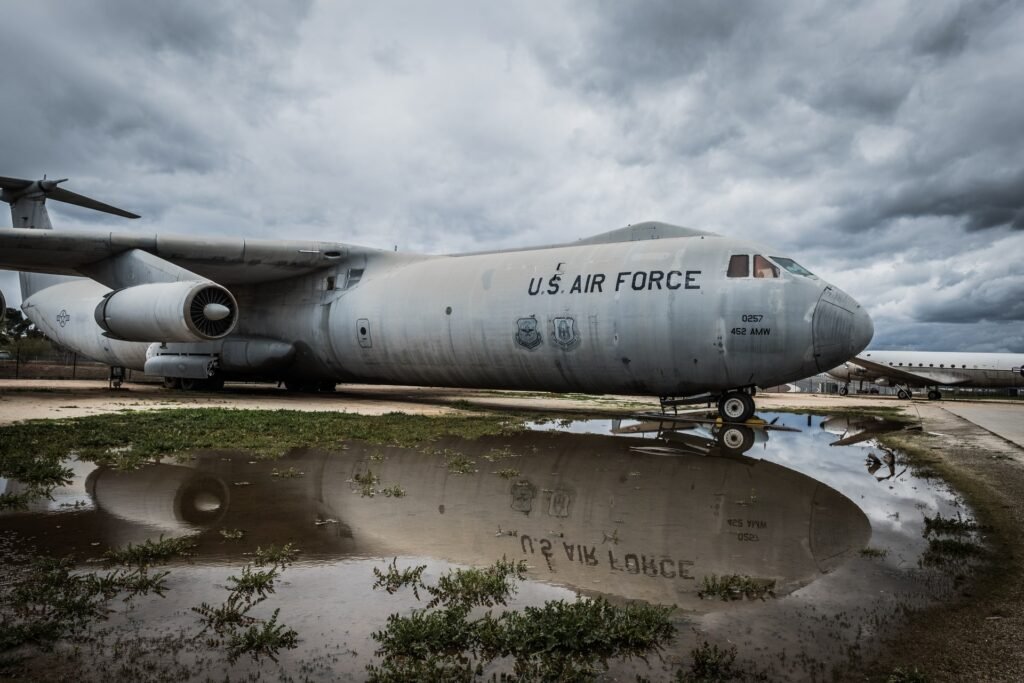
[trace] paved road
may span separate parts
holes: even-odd
[[[1019,446],[1024,447],[1024,404],[979,403],[943,402],[940,406],[947,411],[965,419]]]

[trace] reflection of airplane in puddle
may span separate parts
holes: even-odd
[[[650,435],[671,445],[635,448],[634,450],[651,453],[670,454],[681,452],[712,455],[743,455],[756,443],[764,443],[768,438],[767,431],[801,431],[796,428],[775,424],[777,419],[767,422],[759,418],[752,418],[741,424],[724,422],[719,418],[707,417],[705,413],[677,414],[642,413],[636,416],[636,421],[625,423],[621,420],[612,420],[612,433],[618,435]]]
[[[849,446],[869,440],[882,433],[900,431],[917,431],[921,430],[921,425],[910,425],[889,420],[877,416],[863,415],[850,416],[841,415],[826,418],[821,424],[822,429],[841,438],[832,442],[831,446]]]
[[[736,574],[775,582],[777,595],[787,594],[839,566],[867,544],[872,530],[864,513],[844,495],[805,475],[770,462],[742,457],[708,457],[681,453],[669,458],[632,451],[636,439],[530,432],[509,443],[501,437],[470,442],[447,440],[436,445],[474,461],[479,473],[464,475],[450,473],[442,455],[352,443],[344,452],[297,451],[277,462],[251,461],[244,453],[229,458],[220,453],[199,454],[191,465],[155,465],[124,473],[100,467],[89,475],[87,485],[96,509],[66,513],[51,521],[31,515],[13,515],[5,518],[44,544],[95,554],[110,546],[169,533],[196,532],[196,561],[233,560],[263,544],[293,542],[308,561],[357,556],[429,556],[460,564],[484,565],[504,556],[529,562],[532,577],[587,591],[688,607],[699,605],[695,595],[706,576]],[[378,488],[401,486],[405,497],[361,496],[359,482],[375,481]],[[226,528],[246,531],[241,541],[226,540],[218,531]],[[293,478],[272,477],[271,470],[293,468],[303,475]]]
[[[907,425],[887,420],[880,417],[858,415],[860,416],[835,416],[824,419],[820,426],[826,431],[841,438],[832,442],[830,446],[848,446],[869,440],[881,433],[905,430],[921,430],[920,425]],[[905,472],[906,468],[897,473],[895,452],[881,444],[875,444],[881,452],[881,457],[870,452],[866,457],[865,464],[867,471],[879,481],[884,481],[897,478]]]

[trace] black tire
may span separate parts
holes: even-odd
[[[196,391],[202,389],[202,381],[200,380],[189,378],[182,378],[180,381],[180,388],[185,391]]]
[[[721,451],[728,455],[740,455],[748,451],[753,445],[755,440],[754,433],[752,429],[743,425],[732,425],[724,428],[718,435],[718,441]]]
[[[838,392],[840,396],[844,396],[848,395],[849,391],[848,387],[844,386],[841,386],[838,391]]]
[[[181,389],[181,382],[180,378],[170,377],[163,377],[163,387],[167,389]]]
[[[748,394],[738,391],[733,391],[727,393],[720,398],[718,402],[718,411],[724,422],[737,423],[744,422],[754,415],[755,409],[755,405],[753,400]]]
[[[928,400],[940,400],[942,396],[938,390],[929,390],[928,395]]]
[[[909,400],[911,397],[911,393],[905,390],[899,389],[897,394],[898,398],[904,400]]]

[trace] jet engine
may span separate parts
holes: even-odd
[[[218,339],[230,334],[237,322],[237,302],[226,288],[208,281],[185,281],[181,282],[143,284],[114,291],[105,297],[95,309],[95,320],[109,337],[125,341],[172,342],[192,342]]]

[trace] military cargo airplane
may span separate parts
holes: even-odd
[[[137,215],[62,189],[62,180],[0,178],[1,198],[10,204],[14,228],[0,230],[0,268],[19,271],[24,313],[51,339],[97,361],[162,377],[169,388],[219,388],[226,379],[284,381],[289,390],[332,388],[341,381],[563,392],[620,393],[716,400],[724,419],[743,422],[753,414],[756,387],[783,384],[834,367],[864,349],[874,333],[869,315],[853,298],[771,249],[710,233],[657,222],[641,223],[574,242],[534,248],[442,256],[391,252],[337,242],[193,237],[101,231],[53,231],[44,203],[49,198],[133,219]]]
[[[850,381],[872,382],[880,385],[897,387],[900,399],[911,399],[913,387],[928,387],[928,399],[937,400],[942,398],[939,386],[953,386],[969,388],[1024,388],[1024,354],[998,353],[889,351],[873,350],[862,353],[850,361],[828,371],[829,375],[845,383],[839,390],[840,395],[847,395]]]

